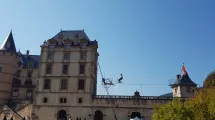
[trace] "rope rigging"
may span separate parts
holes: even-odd
[[[120,78],[118,78],[114,83],[113,80],[109,78],[105,78],[103,75],[101,67],[98,61],[99,70],[102,78],[102,85],[105,89],[106,90],[106,94],[109,96],[109,90],[108,89],[112,86],[116,86],[118,84],[122,84],[123,76],[124,75],[120,74]],[[154,85],[152,86],[157,85],[166,85],[168,84],[124,84],[127,85],[140,85],[141,89],[141,95],[142,93],[143,95],[142,90],[143,85],[145,86],[146,85]],[[112,108],[112,110],[114,114],[114,119],[117,120],[118,120],[117,116],[118,112],[116,115],[116,112],[114,108]],[[109,97],[109,99],[111,102],[111,97]],[[125,110],[128,111],[126,109],[123,109],[123,111]]]
[[[107,95],[109,95],[108,87],[109,88],[112,86],[116,86],[116,84],[122,84],[123,76],[124,75],[120,74],[121,75],[119,79],[117,79],[114,83],[113,80],[109,78],[105,78],[103,75],[101,67],[98,61],[99,70],[102,78],[102,84],[106,91]]]
[[[103,76],[101,68],[99,62],[98,63],[99,69],[101,74],[102,80],[102,84],[104,87],[106,91],[107,95],[109,95],[108,87],[109,89],[109,87],[114,85],[114,86],[118,83],[122,83],[121,80],[123,79],[123,75],[121,73],[121,77],[115,82],[117,83],[113,83],[112,80],[105,78]],[[114,115],[114,119],[117,120],[118,120],[117,115],[116,117],[116,113],[114,109],[115,108],[112,108]],[[110,98],[109,98],[110,100],[112,99]]]

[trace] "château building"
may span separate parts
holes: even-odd
[[[95,40],[90,40],[84,30],[80,30],[61,31],[51,38],[43,42],[40,55],[31,55],[28,49],[26,53],[22,53],[16,49],[15,41],[11,31],[4,41],[0,48],[0,120],[69,120],[128,120],[137,117],[146,120],[152,120],[153,110],[153,104],[163,104],[174,99],[174,97],[188,98],[193,96],[196,85],[189,77],[187,73],[182,75],[177,75],[177,79],[175,83],[171,85],[173,91],[171,93],[159,96],[141,96],[137,90],[133,96],[125,96],[121,95],[117,96],[109,95],[97,95],[97,64],[99,55],[97,50],[98,48],[98,42]]]

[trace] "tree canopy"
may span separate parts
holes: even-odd
[[[212,71],[206,78],[204,82],[203,87],[206,88],[213,86],[215,86],[215,71]]]
[[[212,71],[207,77],[204,82],[204,84],[202,88],[198,89],[193,98],[190,98],[185,100],[179,99],[175,99],[166,104],[160,105],[155,105],[154,109],[153,120],[215,120],[215,75],[215,71]]]
[[[195,98],[186,99],[188,100],[183,101],[180,99],[176,99],[166,104],[162,105],[156,105],[154,111],[155,109],[155,112],[153,116],[153,120],[215,120],[215,88],[213,87],[211,88],[203,89],[197,93],[194,97]]]

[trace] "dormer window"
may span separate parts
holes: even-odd
[[[82,47],[84,49],[88,46],[86,44],[82,44],[81,48]]]
[[[72,46],[70,44],[65,44],[65,49],[68,49]]]
[[[29,62],[28,64],[28,68],[34,68],[34,63],[33,62]]]
[[[56,47],[55,46],[54,44],[50,44],[49,47],[50,48],[52,49]]]
[[[56,40],[52,38],[53,39],[49,39],[48,41],[49,45],[49,48],[54,48],[57,43],[57,41]]]
[[[76,33],[75,38],[79,38],[79,34],[77,34]]]

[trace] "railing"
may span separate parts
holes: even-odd
[[[155,99],[153,100],[160,99],[166,99],[170,100],[174,98],[173,97],[169,97],[157,96],[121,96],[107,95],[95,95],[97,96],[93,96],[93,98],[98,99],[108,99],[106,98],[111,99]]]

